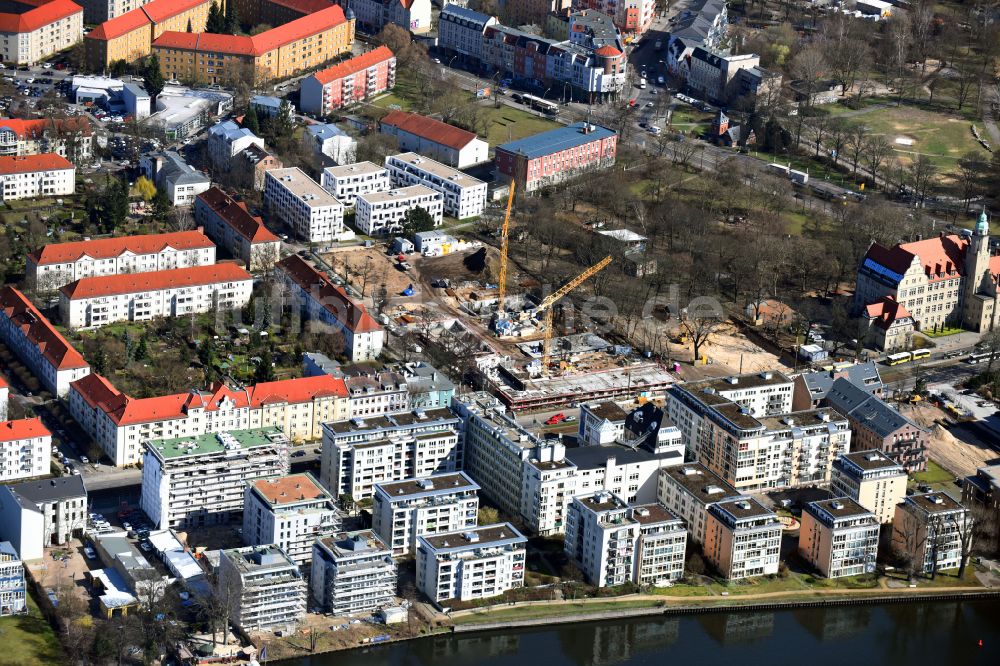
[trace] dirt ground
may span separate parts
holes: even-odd
[[[322,257],[332,266],[337,273],[348,281],[359,291],[364,287],[364,296],[369,296],[384,283],[390,296],[398,295],[410,284],[416,281],[415,268],[408,273],[398,270],[395,266],[395,256],[389,256],[379,247],[366,248],[362,247],[352,247],[334,251]],[[417,260],[415,255],[410,255],[410,264]]]
[[[726,325],[710,337],[707,343],[702,345],[699,353],[709,359],[709,366],[695,366],[700,369],[704,368],[709,375],[726,374],[733,374],[741,372],[748,373],[777,369],[792,370],[775,355],[752,342],[731,325]],[[674,345],[674,353],[688,360],[693,359],[693,345],[689,344],[684,349],[679,345]]]
[[[923,426],[931,429],[932,435],[928,450],[929,457],[939,464],[959,477],[975,474],[976,468],[982,466],[988,461],[996,458],[996,452],[960,440],[934,421],[945,416],[941,410],[929,404],[901,406],[901,413]]]

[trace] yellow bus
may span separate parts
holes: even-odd
[[[913,355],[911,352],[898,352],[900,353],[888,354],[885,359],[885,364],[892,366],[912,361]]]
[[[929,358],[931,354],[930,350],[924,349],[919,350],[912,351],[912,360],[916,361],[919,360]]]

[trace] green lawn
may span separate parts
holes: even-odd
[[[932,330],[923,329],[920,334],[933,338],[944,337],[964,332],[964,329],[959,328],[945,327],[935,332]]]
[[[498,109],[490,107],[487,112],[489,120],[486,139],[490,145],[497,145],[529,136],[560,127],[560,124],[550,119],[538,116],[523,110],[502,106]]]
[[[33,599],[28,597],[29,614],[22,616],[0,618],[0,642],[3,646],[0,656],[0,665],[8,666],[27,666],[33,664],[55,664],[66,663],[66,659],[53,629],[42,615]]]
[[[938,464],[928,459],[926,471],[912,474],[911,479],[917,483],[930,484],[930,485],[948,483],[954,481],[955,475]]]

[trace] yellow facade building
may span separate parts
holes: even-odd
[[[194,32],[203,31],[206,26],[211,0],[153,0],[143,6],[102,23],[85,37],[87,63],[92,70],[99,71],[109,68],[116,61],[134,62],[151,54],[153,42],[163,33],[173,31],[187,31],[189,24]]]

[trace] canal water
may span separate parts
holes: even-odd
[[[280,662],[280,666],[636,666],[640,665],[725,666],[813,666],[832,664],[839,666],[1000,665],[1000,600],[977,602],[949,602],[792,610],[776,612],[739,612],[563,625],[547,628],[442,636]]]

